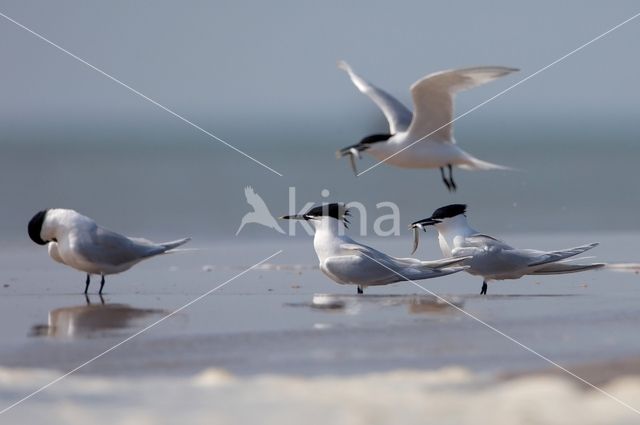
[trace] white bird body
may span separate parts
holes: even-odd
[[[342,218],[336,218],[331,216],[307,214],[300,216],[289,216],[284,218],[306,219],[315,227],[315,233],[313,243],[319,262],[319,268],[327,277],[340,284],[347,284],[358,285],[359,291],[368,286],[384,285],[402,281],[428,279],[455,273],[464,269],[463,267],[448,267],[461,263],[465,258],[449,258],[433,261],[423,261],[413,258],[395,258],[357,242],[342,233]]]
[[[402,168],[441,168],[454,166],[469,170],[511,169],[510,168],[477,159],[457,146],[453,134],[454,109],[453,104],[456,93],[479,86],[516,71],[516,69],[496,66],[476,67],[443,71],[428,75],[417,81],[411,86],[414,108],[413,113],[394,97],[385,91],[368,82],[354,72],[348,64],[342,61],[337,65],[347,72],[355,86],[366,95],[381,109],[388,121],[390,135],[376,135],[365,138],[361,142],[338,151],[338,157],[350,155],[352,166],[356,173],[354,157],[359,157],[359,152],[366,152],[379,161]],[[456,190],[451,175],[448,181],[442,176],[450,190]]]
[[[438,242],[443,255],[454,257],[466,257],[470,258],[462,263],[468,267],[465,271],[473,275],[482,276],[485,281],[496,280],[518,279],[526,275],[563,274],[589,270],[604,267],[603,263],[583,264],[570,263],[568,259],[596,247],[597,243],[590,244],[572,248],[553,251],[545,251],[515,248],[495,238],[481,233],[470,227],[464,214],[465,205],[452,205],[436,210],[431,218],[412,223],[415,232],[427,225],[433,225],[438,232]],[[454,211],[452,216],[446,216],[446,208],[450,211],[453,206]],[[414,243],[414,252],[417,245],[417,234]]]
[[[189,241],[189,238],[159,244],[151,242],[145,239],[127,237],[101,227],[93,220],[73,210],[67,209],[49,209],[36,214],[29,224],[29,236],[38,244],[48,244],[48,253],[53,260],[88,274],[105,275],[117,274],[127,270],[141,261],[167,252]]]
[[[417,143],[410,147],[412,139],[407,137],[408,132],[402,132],[391,136],[385,143],[373,143],[364,151],[379,161],[383,161],[387,164],[402,168],[438,168],[450,165],[470,170],[493,169],[507,169],[505,167],[481,161],[467,153],[454,143]]]

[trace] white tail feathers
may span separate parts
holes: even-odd
[[[470,156],[468,159],[468,163],[458,165],[459,168],[472,171],[481,170],[497,170],[514,171],[518,171],[517,169],[510,167],[492,163],[475,158]]]

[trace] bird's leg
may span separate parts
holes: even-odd
[[[486,282],[487,281],[483,281],[483,283],[480,295],[485,295],[487,294],[487,290],[488,286]]]
[[[100,296],[102,293],[105,282],[104,274],[102,274],[101,277],[101,284],[99,292]]]
[[[448,164],[449,176],[449,180],[451,187],[451,189],[449,190],[456,191],[457,187],[453,179],[452,169],[452,165],[450,164]]]
[[[363,287],[361,285],[357,285],[357,293],[359,294],[363,294],[364,292]]]
[[[452,189],[448,180],[445,175],[445,172],[443,167],[440,167],[441,176],[442,180],[446,186],[449,191],[453,190]]]
[[[86,303],[88,306],[91,305],[91,302],[89,297],[85,291],[85,299]]]
[[[87,273],[86,280],[86,284],[84,292],[85,296],[87,294],[90,282],[90,274]]]
[[[100,302],[101,300],[101,305],[104,305],[105,303],[105,301],[102,295],[103,294],[99,294]]]

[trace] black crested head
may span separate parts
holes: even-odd
[[[359,144],[362,145],[369,145],[380,142],[386,141],[394,135],[390,134],[375,134],[366,137],[361,140]]]
[[[467,206],[464,204],[453,204],[444,206],[434,211],[430,218],[440,220],[457,216],[466,213]]]
[[[42,227],[48,210],[42,210],[35,214],[28,224],[28,233],[31,240],[37,244],[46,246],[47,242],[41,239],[41,233]]]
[[[349,211],[343,203],[328,203],[313,208],[303,215],[305,219],[309,219],[326,216],[327,217],[331,217],[344,222],[346,227],[349,224],[348,217],[351,213]]]

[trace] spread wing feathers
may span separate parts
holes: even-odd
[[[254,211],[258,212],[261,211],[268,211],[268,208],[261,197],[255,192],[251,186],[247,186],[245,189],[245,193],[246,199],[248,204],[253,207]]]
[[[184,244],[191,239],[187,238],[165,243],[157,244],[142,238],[130,238],[103,228],[97,227],[94,233],[90,239],[79,240],[77,246],[78,253],[92,263],[110,265],[120,265],[139,261],[157,255],[162,254],[168,251]]]
[[[517,69],[504,67],[490,66],[442,71],[428,75],[417,81],[411,87],[414,106],[414,117],[408,130],[411,138],[417,140],[428,136],[430,140],[453,143],[452,125],[454,96],[458,92],[479,86],[516,71]]]
[[[532,260],[533,260],[529,265],[529,267],[534,267],[546,264],[553,263],[569,258],[582,253],[595,247],[599,245],[597,243],[590,244],[568,249],[548,252],[542,253]]]
[[[542,275],[561,274],[572,273],[595,269],[603,268],[606,264],[602,263],[584,264],[576,264],[566,263],[560,262],[562,263],[555,263],[549,264],[528,274],[535,275]]]
[[[338,67],[347,72],[354,85],[364,94],[368,96],[383,112],[389,123],[390,133],[393,134],[404,131],[410,126],[412,119],[412,114],[409,109],[394,97],[385,91],[377,87],[365,80],[354,72],[350,66],[344,61],[339,61]]]

